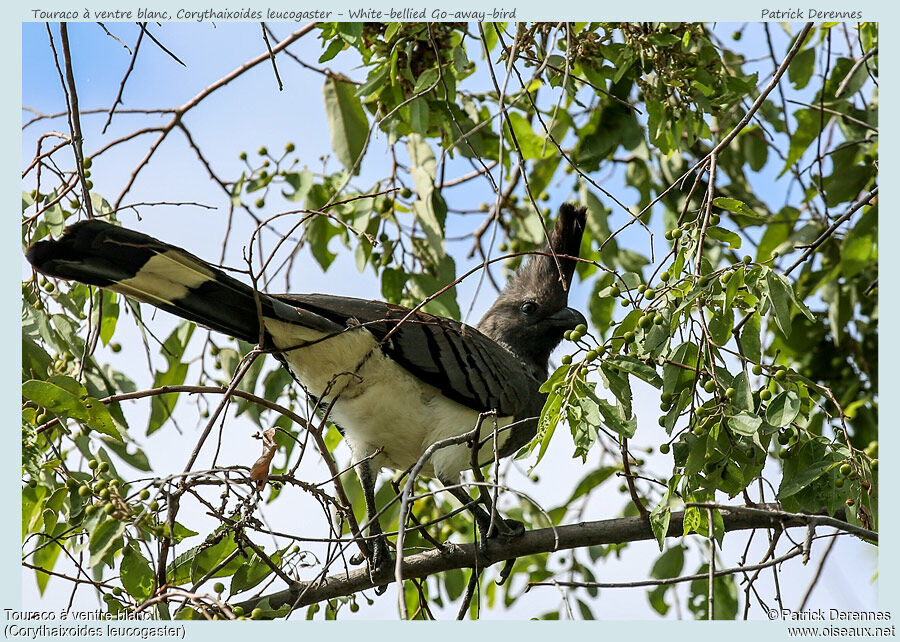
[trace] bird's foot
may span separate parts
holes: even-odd
[[[503,542],[507,542],[519,537],[525,533],[525,528],[523,523],[517,520],[497,518],[491,528],[490,524],[486,531],[486,539],[497,539]]]
[[[390,571],[394,568],[394,561],[386,538],[383,535],[375,539],[372,549],[372,555],[369,565],[369,573],[370,577],[374,582],[376,577]],[[375,591],[377,595],[383,594],[387,588],[387,584],[376,586]]]
[[[497,518],[494,522],[493,526],[489,525],[484,528],[480,528],[482,536],[479,546],[480,550],[486,554],[489,540],[503,544],[507,544],[524,534],[525,530],[524,524],[518,520]],[[496,583],[500,585],[504,584],[508,578],[515,562],[516,558],[512,558],[506,560]]]
[[[353,556],[349,560],[352,565],[359,565],[366,561],[370,578],[374,583],[377,577],[382,575],[388,572],[394,568],[394,560],[390,551],[390,547],[386,539],[383,535],[374,539],[369,545],[370,547],[369,556],[367,557],[360,553]],[[387,589],[387,585],[380,585],[375,588],[376,594],[381,595]]]

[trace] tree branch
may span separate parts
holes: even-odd
[[[651,540],[655,537],[648,522],[640,517],[626,517],[532,530],[511,541],[487,540],[480,545],[470,544],[446,546],[444,551],[433,550],[407,557],[403,560],[402,575],[405,579],[423,578],[437,573],[460,568],[480,568],[499,562],[529,555],[607,544]],[[351,572],[334,575],[318,581],[301,582],[290,588],[239,603],[247,613],[265,599],[269,608],[276,609],[286,604],[299,608],[324,600],[348,595],[395,581],[393,568],[370,575],[368,569],[362,568]],[[782,528],[805,527],[811,520],[823,523],[824,516],[789,513],[781,511],[774,505],[762,505],[751,510],[738,507],[722,506],[725,532],[764,528]],[[679,537],[683,535],[684,512],[672,513],[666,537]],[[833,518],[843,530],[856,533],[859,529],[851,530],[850,525]]]

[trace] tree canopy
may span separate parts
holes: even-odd
[[[382,474],[377,500],[405,562],[389,579],[349,566],[364,517],[362,490],[345,470],[340,431],[318,414],[275,359],[263,359],[254,346],[153,317],[152,310],[115,294],[22,271],[22,564],[33,571],[42,594],[50,583],[87,593],[111,612],[150,609],[159,618],[347,618],[394,597],[391,609],[403,618],[488,617],[493,609],[517,608],[528,592],[552,591],[560,602],[521,617],[591,619],[599,616],[605,591],[643,588],[650,613],[700,619],[766,618],[766,604],[782,604],[778,576],[812,559],[827,572],[805,577],[790,608],[805,604],[817,581],[829,581],[826,561],[838,538],[864,551],[878,542],[878,26],[872,23],[314,23],[284,35],[297,25],[242,25],[259,54],[234,66],[196,74],[189,97],[154,105],[136,85],[163,83],[169,70],[201,63],[184,25],[48,25],[28,42],[51,60],[59,90],[52,108],[31,108],[22,134],[30,147],[23,169],[22,246],[56,235],[77,219],[101,217],[130,227],[201,210],[203,227],[171,226],[165,240],[199,253],[194,244],[215,238],[220,256],[260,289],[301,291],[313,263],[328,275],[343,254],[380,290],[366,295],[471,322],[471,311],[530,253],[541,250],[557,207],[564,200],[588,207],[587,227],[574,287],[591,328],[572,331],[543,390],[548,394],[536,437],[515,459],[471,471],[472,491],[496,497],[501,513],[524,522],[529,532],[507,547],[474,545],[473,523],[449,495],[427,480]],[[248,153],[233,141],[268,109],[295,115],[296,131]],[[646,576],[633,583],[597,582],[642,540],[656,540],[658,550]],[[204,176],[201,183],[171,188],[144,179],[169,150]],[[313,113],[327,123],[330,151],[307,147]],[[258,427],[264,454],[254,467],[259,446],[235,433],[236,421]],[[229,110],[244,90],[255,111],[238,121]],[[505,560],[514,560],[505,584],[494,583]],[[239,438],[242,458],[218,457]],[[552,450],[572,459],[562,467],[547,463]],[[151,444],[164,442],[168,457],[151,457]],[[390,580],[394,588],[382,597],[369,590]],[[216,141],[199,134],[215,122]],[[281,88],[296,90],[291,101],[279,99]]]

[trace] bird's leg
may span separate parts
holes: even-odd
[[[392,563],[389,545],[380,525],[377,515],[378,510],[375,501],[375,476],[368,460],[359,461],[355,466],[362,488],[366,507],[368,527],[367,532],[368,537],[367,542],[371,555],[369,562],[370,575],[385,568],[389,568]]]

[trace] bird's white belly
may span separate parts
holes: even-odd
[[[312,394],[330,405],[329,419],[340,426],[356,461],[372,456],[375,468],[383,466],[404,470],[415,464],[430,445],[444,439],[470,432],[479,422],[479,412],[446,397],[436,388],[420,380],[383,353],[372,335],[364,328],[353,328],[339,334],[286,353],[285,357],[297,377]],[[422,469],[423,474],[449,481],[455,480],[460,472],[470,467],[471,451],[465,443],[442,448],[435,452]],[[266,326],[277,345],[297,345],[298,341],[313,341],[319,338],[319,332],[307,330],[309,337],[298,337],[298,327],[267,319]],[[481,435],[489,437],[496,423],[489,417],[482,422]],[[490,458],[490,439],[479,457],[482,462]],[[497,418],[496,425],[501,428],[511,422],[511,417]],[[498,434],[498,446],[503,444],[507,432]]]

